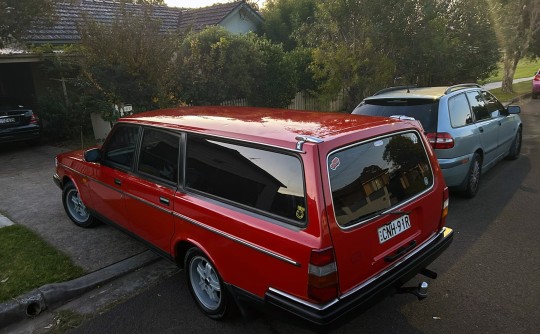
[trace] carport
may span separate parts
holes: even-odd
[[[37,107],[36,80],[36,73],[38,72],[40,59],[39,55],[23,53],[12,53],[4,54],[0,53],[0,105],[7,104],[15,104],[27,106],[34,109]]]

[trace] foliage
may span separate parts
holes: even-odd
[[[99,23],[86,16],[84,24],[80,28],[82,43],[82,59],[81,78],[84,84],[105,97],[110,104],[121,106],[126,103],[132,104],[135,112],[174,105],[178,103],[177,99],[172,92],[172,78],[169,74],[174,64],[175,51],[179,42],[176,34],[160,32],[161,22],[152,18],[151,8],[149,6],[139,13],[129,12],[124,8],[120,14],[112,24]]]
[[[504,72],[502,90],[506,92],[512,92],[512,84],[518,61],[528,53],[539,55],[540,47],[534,42],[540,39],[540,0],[488,0],[490,7],[489,9],[494,21],[498,23],[496,29],[498,41],[503,53]]]
[[[247,38],[232,34],[220,27],[210,27],[199,33],[192,33],[187,36],[180,47],[177,63],[177,88],[183,101],[195,105],[216,105],[226,100],[232,100],[246,97],[255,83],[255,73],[261,65],[255,45]]]
[[[284,52],[281,45],[273,44],[267,39],[253,37],[253,42],[258,52],[261,63],[254,81],[254,85],[252,86],[248,95],[248,100],[250,105],[257,106],[284,108],[288,106],[296,94],[297,88],[296,82],[297,80],[293,59]]]
[[[54,2],[59,0],[0,0],[0,49],[7,43],[15,41],[21,38],[28,32],[28,28],[33,22],[35,28],[50,24],[53,18],[52,15]]]
[[[190,33],[181,45],[177,62],[177,86],[178,93],[182,100],[189,104],[196,105],[217,105],[225,101],[246,98],[252,105],[272,107],[284,107],[288,105],[296,93],[296,78],[292,60],[285,53],[280,45],[276,45],[263,38],[250,34],[246,36],[233,34],[220,27],[210,27],[198,33]]]
[[[329,96],[335,95],[341,88],[346,90],[348,108],[352,108],[364,97],[385,86],[401,84],[438,85],[477,80],[488,76],[495,68],[498,55],[493,30],[490,24],[482,15],[482,0],[390,0],[382,2],[343,0],[329,0],[317,4],[313,23],[307,22],[295,32],[295,37],[305,45],[313,49],[313,62],[311,67],[317,80],[323,80],[322,91]]]
[[[267,0],[263,12],[264,22],[260,32],[275,43],[282,43],[285,50],[290,51],[295,49],[298,45],[293,33],[298,30],[303,24],[313,19],[315,12],[317,0]]]

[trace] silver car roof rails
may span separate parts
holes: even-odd
[[[397,86],[393,87],[385,88],[376,92],[374,95],[374,96],[389,92],[394,91],[406,89],[408,90],[412,88],[417,88],[417,85],[408,85],[404,86]]]
[[[463,83],[465,84],[460,84],[451,86],[446,89],[445,94],[445,95],[458,90],[468,88],[481,88],[481,86],[479,84],[475,83]]]

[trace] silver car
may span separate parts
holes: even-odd
[[[352,113],[364,115],[413,118],[420,121],[431,144],[435,151],[447,185],[458,190],[466,197],[474,197],[479,189],[481,174],[504,158],[514,160],[520,155],[522,135],[522,123],[519,115],[521,107],[512,105],[505,107],[489,92],[474,84],[462,84],[449,87],[428,87],[420,88],[407,86],[387,88],[363,100]]]

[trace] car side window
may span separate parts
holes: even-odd
[[[500,115],[508,115],[507,111],[506,110],[502,104],[490,93],[486,91],[482,91],[481,93],[485,100],[488,111],[492,116],[492,117],[496,117]]]
[[[486,120],[491,118],[491,113],[489,112],[485,102],[482,96],[479,91],[474,91],[468,92],[466,94],[472,110],[476,121]]]
[[[473,123],[473,120],[470,107],[466,97],[464,94],[459,94],[449,99],[448,104],[449,111],[452,128],[456,128],[461,127]]]
[[[299,158],[292,155],[246,146],[240,143],[236,144],[188,134],[187,141],[186,166],[186,188],[211,195],[235,204],[283,218],[296,225],[304,225],[307,220],[306,203],[302,163]]]
[[[146,128],[143,133],[139,161],[137,170],[142,173],[168,181],[176,183],[178,181],[179,137],[177,135],[154,129]]]
[[[103,157],[103,161],[106,165],[110,164],[127,169],[132,169],[135,158],[135,152],[139,131],[139,127],[135,126],[118,125],[105,144],[102,151]]]

